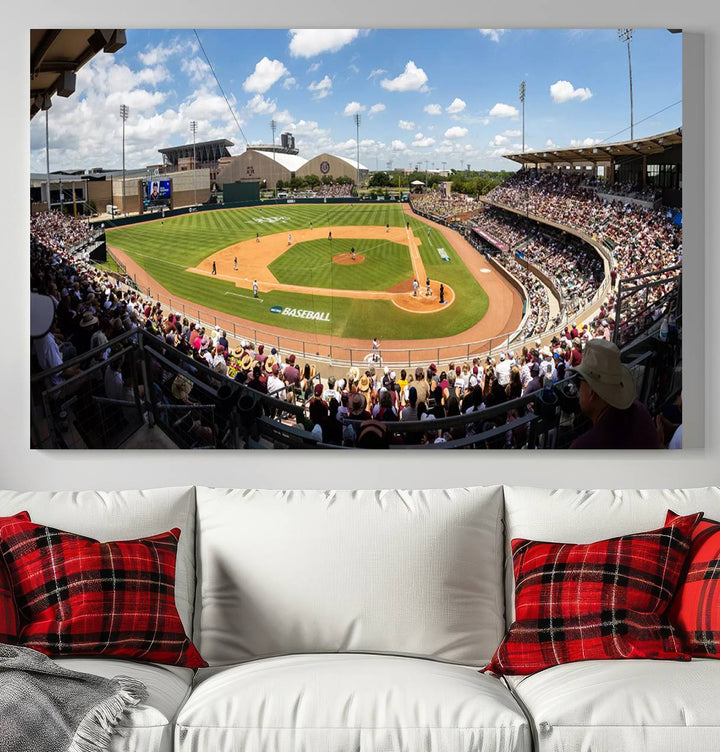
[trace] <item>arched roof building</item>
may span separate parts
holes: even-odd
[[[327,175],[336,179],[340,177],[347,177],[356,182],[357,170],[357,162],[338,156],[327,153],[322,153],[306,162],[297,172],[297,177],[305,177],[312,174],[322,177]],[[368,168],[360,162],[360,182],[366,182],[368,174]]]
[[[327,176],[334,178],[347,177],[356,183],[357,171],[357,163],[351,160],[327,153],[323,153],[309,160],[297,155],[280,152],[275,152],[249,147],[242,155],[221,159],[217,181],[220,185],[242,181],[258,181],[265,184],[268,188],[274,188],[279,180],[286,183],[293,177],[304,178],[312,173],[320,177]],[[368,175],[368,168],[360,163],[360,182],[366,182]]]

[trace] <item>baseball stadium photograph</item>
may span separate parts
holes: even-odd
[[[678,29],[137,29],[32,29],[30,33],[30,100],[31,448],[43,449],[416,449],[682,449],[682,31]]]

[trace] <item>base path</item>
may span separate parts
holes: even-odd
[[[463,332],[445,338],[417,339],[384,339],[381,343],[381,354],[385,363],[420,363],[443,359],[460,359],[491,348],[473,347],[469,344],[489,341],[490,346],[496,348],[503,345],[502,335],[517,329],[522,319],[523,301],[516,289],[486,261],[484,257],[457,232],[414,214],[409,206],[404,203],[403,208],[408,215],[438,229],[488,295],[489,303],[487,312],[481,320]],[[113,254],[125,267],[142,291],[171,309],[220,327],[238,339],[248,339],[276,347],[282,352],[295,352],[310,360],[315,356],[359,363],[369,350],[371,334],[368,339],[348,338],[298,331],[256,322],[207,307],[171,294],[121,249],[109,247]],[[218,262],[218,254],[207,258],[195,271],[209,275],[215,257],[219,278],[228,279],[247,287],[247,277],[244,285],[233,273],[233,259],[238,258],[238,275],[245,277],[248,271],[242,268],[239,247],[245,245],[257,265],[257,244],[255,240],[248,240],[217,252],[224,255]],[[331,228],[333,237],[358,237],[358,230],[373,231],[372,237],[382,237],[404,244],[409,242],[406,228],[390,228],[390,233],[385,233],[384,228],[370,227],[349,228],[340,226]],[[412,280],[407,288],[387,291],[383,294],[402,294],[400,299],[416,307],[417,313],[426,311],[422,283],[417,298],[412,295]],[[327,227],[292,232],[292,243],[310,239],[303,234],[311,233],[313,239],[327,237]],[[287,249],[287,234],[261,237],[260,246],[270,237],[278,237],[277,256]],[[336,295],[372,291],[336,291]],[[264,284],[268,290],[274,283],[266,276]],[[271,262],[263,253],[263,267]],[[439,283],[433,283],[435,301]],[[329,290],[316,291],[329,295]],[[309,292],[305,286],[300,291]],[[450,293],[446,285],[446,296]]]
[[[425,269],[417,245],[417,241],[408,228],[384,228],[376,226],[339,226],[297,230],[291,233],[277,233],[233,244],[207,257],[196,267],[191,267],[186,271],[231,282],[244,289],[252,289],[253,280],[257,280],[259,292],[279,291],[346,298],[373,300],[390,300],[399,308],[411,312],[434,313],[445,309],[455,301],[454,291],[445,284],[444,304],[439,301],[440,281],[431,280],[431,293],[422,304],[418,304],[416,296],[412,294],[412,280],[408,281],[410,286],[388,291],[376,290],[360,290],[314,287],[279,282],[269,268],[270,264],[294,245],[311,240],[323,240],[331,245],[333,239],[366,239],[395,242],[408,247],[414,274],[420,282],[424,295],[426,278]],[[350,259],[349,263],[353,263],[350,254],[342,254]]]

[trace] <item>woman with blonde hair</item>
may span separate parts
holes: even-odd
[[[509,400],[518,398],[522,396],[523,388],[520,375],[520,369],[517,365],[513,365],[510,371],[510,379],[505,388],[505,392]]]

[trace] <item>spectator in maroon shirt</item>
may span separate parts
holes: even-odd
[[[593,426],[571,444],[570,449],[656,449],[661,447],[653,420],[644,405],[636,399],[634,380],[630,370],[621,363],[620,352],[616,345],[603,339],[593,339],[586,345],[581,365],[570,369],[580,378],[579,401],[581,410],[590,420]]]

